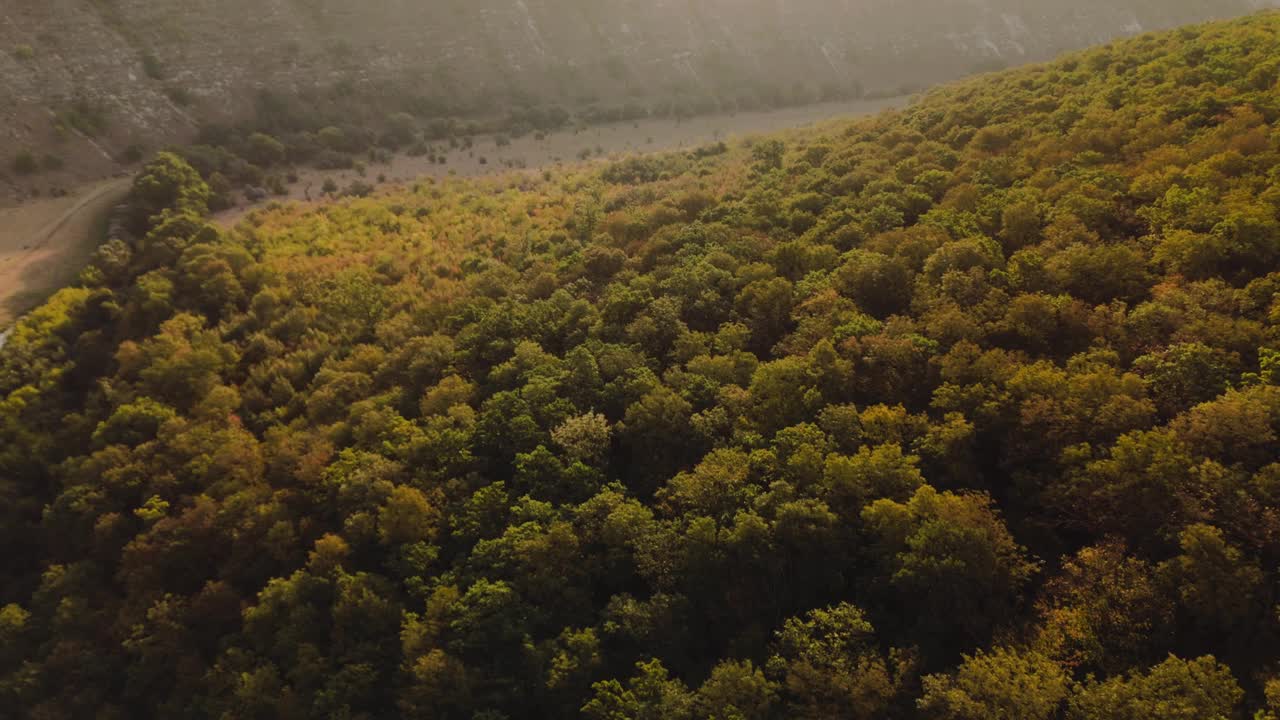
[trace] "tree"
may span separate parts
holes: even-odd
[[[636,663],[637,672],[625,687],[614,679],[593,684],[594,697],[582,707],[582,713],[593,720],[692,720],[693,696],[684,684],[670,677],[660,660]]]
[[[410,113],[401,112],[390,115],[387,119],[387,130],[383,137],[383,144],[394,149],[414,143],[417,133],[417,121]]]
[[[579,630],[565,629],[556,640],[556,651],[551,661],[547,679],[547,687],[555,691],[559,691],[575,699],[586,696],[587,684],[596,674],[603,662],[599,637],[595,629],[589,628]]]
[[[858,512],[867,504],[876,500],[887,499],[906,503],[925,482],[919,470],[917,457],[904,454],[900,445],[892,443],[871,448],[863,445],[853,457],[834,453],[825,457],[822,480],[823,495],[833,507],[851,514]]]
[[[1193,470],[1195,463],[1186,446],[1170,430],[1159,429],[1145,432],[1134,432],[1123,435],[1097,459],[1087,459],[1082,467],[1069,470],[1067,480],[1050,488],[1047,500],[1064,510],[1068,523],[1084,528],[1098,536],[1113,535],[1127,539],[1130,548],[1145,549],[1166,546],[1184,525],[1203,515],[1201,479]]]
[[[598,463],[608,456],[610,451],[611,426],[603,415],[596,413],[589,413],[570,418],[552,431],[552,440],[564,450],[571,460],[589,463]]]
[[[748,285],[739,293],[736,304],[746,323],[751,329],[752,344],[762,349],[770,348],[783,337],[790,327],[793,301],[792,284],[784,278],[773,278],[769,280],[758,280]]]
[[[254,163],[262,167],[267,168],[274,166],[284,161],[286,157],[286,147],[274,137],[261,132],[257,132],[250,135],[247,141],[247,147],[245,157]]]
[[[1160,584],[1154,567],[1142,559],[1130,556],[1123,545],[1114,540],[1083,549],[1063,562],[1063,571],[1047,583],[1039,607],[1043,622],[1039,643],[1040,649],[1068,667],[1111,674],[1152,659],[1153,649],[1167,645],[1173,630],[1173,603]]]
[[[393,490],[379,513],[379,535],[384,543],[393,544],[408,544],[431,539],[437,534],[441,516],[425,494],[413,487],[402,485]]]
[[[1196,406],[1179,417],[1172,424],[1175,436],[1197,454],[1251,469],[1258,468],[1275,460],[1274,448],[1280,433],[1280,386],[1255,386],[1240,390],[1229,390],[1217,399]]]
[[[1224,392],[1240,375],[1239,358],[1223,350],[1210,347],[1200,342],[1176,344],[1156,353],[1147,354],[1135,360],[1134,367],[1148,382],[1160,410],[1165,417],[1172,417],[1198,404],[1210,401]]]
[[[931,675],[923,678],[923,695],[917,705],[928,717],[943,720],[1049,720],[1058,717],[1072,687],[1069,675],[1051,659],[1033,651],[1023,651],[1001,647],[988,653],[980,651],[972,656],[966,656],[954,675]]]
[[[142,397],[135,402],[119,406],[108,419],[100,424],[94,431],[93,440],[102,445],[118,444],[137,445],[156,438],[161,427],[167,422],[177,417],[176,411],[148,397]]]
[[[1002,211],[1000,238],[1006,253],[1012,253],[1020,249],[1036,243],[1040,238],[1042,223],[1039,207],[1035,202],[1024,200],[1007,205]]]
[[[726,522],[740,509],[744,508],[757,490],[749,482],[749,457],[739,450],[717,449],[705,456],[693,471],[676,475],[658,493],[658,499],[675,514],[689,513],[693,515],[710,517],[720,522]]]
[[[622,424],[619,429],[620,439],[635,461],[647,463],[649,467],[636,467],[635,473],[641,477],[656,478],[668,474],[669,470],[679,466],[689,458],[692,448],[689,420],[692,413],[691,404],[666,386],[658,386],[628,407]]]
[[[802,618],[790,618],[775,635],[774,656],[769,663],[770,668],[783,676],[784,695],[792,717],[807,720],[842,717],[858,720],[883,717],[910,667],[905,657],[886,658],[880,653],[873,628],[860,609],[847,603],[812,611]]]
[[[912,297],[912,279],[910,270],[902,260],[866,250],[854,250],[847,254],[844,264],[834,273],[833,284],[842,294],[854,300],[862,310],[875,317],[881,319],[905,311]]]
[[[1090,681],[1070,699],[1067,715],[1068,720],[1143,720],[1156,717],[1174,720],[1233,719],[1244,694],[1229,669],[1209,655],[1188,661],[1171,656],[1145,673],[1137,672],[1103,681]]]
[[[752,413],[763,432],[769,433],[803,422],[811,411],[820,405],[821,397],[811,383],[807,362],[800,357],[790,356],[772,362],[762,363],[756,368],[751,378],[749,392],[752,403]]]
[[[1262,573],[1255,565],[1244,558],[1239,550],[1227,543],[1222,532],[1211,525],[1197,524],[1186,528],[1179,536],[1180,554],[1160,567],[1172,587],[1177,588],[1178,602],[1201,632],[1210,637],[1229,636],[1248,629],[1255,620],[1254,600],[1262,581]]]
[[[223,374],[239,359],[235,347],[222,341],[216,331],[206,329],[204,318],[184,313],[175,316],[163,323],[155,336],[139,344],[128,342],[121,345],[117,355],[121,377],[137,381],[144,394],[182,410],[189,410],[220,382]]]
[[[975,494],[940,493],[927,485],[920,487],[906,504],[887,499],[878,500],[864,509],[861,516],[879,543],[877,553],[887,572],[895,599],[907,611],[927,649],[940,653],[984,643],[996,627],[1013,613],[1021,590],[1038,568],[1009,532],[987,497]]]
[[[166,210],[179,214],[189,212],[197,216],[206,214],[211,193],[208,186],[187,162],[174,153],[162,152],[146,165],[134,180],[129,199],[132,230],[139,235],[144,234],[153,218]]]
[[[778,140],[772,139],[758,142],[752,147],[752,156],[756,163],[757,171],[762,173],[781,168],[786,150],[785,144]]]
[[[710,676],[695,693],[693,704],[696,717],[711,720],[770,720],[778,703],[778,684],[767,679],[762,671],[754,667],[750,661],[723,661],[714,667]]]

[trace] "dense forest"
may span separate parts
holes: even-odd
[[[669,719],[1275,720],[1280,702],[1280,14],[1140,38],[935,90],[906,110],[830,127],[563,172],[420,184],[385,196],[260,211],[232,231],[208,224],[209,183],[180,156],[160,154],[136,180],[125,221],[132,233],[104,244],[80,279],[18,325],[0,361],[0,714],[26,718]]]

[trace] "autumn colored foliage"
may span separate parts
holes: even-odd
[[[1267,15],[1145,37],[935,90],[902,112],[769,138],[564,172],[416,185],[385,196],[261,211],[230,232],[207,223],[208,184],[177,155],[161,155],[135,182],[131,240],[106,243],[79,282],[19,324],[0,362],[0,706],[28,718],[638,719],[926,718],[983,719],[1276,718],[1280,704],[1280,114],[1280,15]]]

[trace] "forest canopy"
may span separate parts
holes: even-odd
[[[1151,35],[943,88],[901,111],[791,134],[574,170],[414,185],[384,196],[260,211],[231,231],[210,224],[208,182],[179,156],[162,153],[134,182],[126,237],[105,243],[79,281],[19,323],[0,360],[0,706],[31,718],[527,718],[771,720],[785,718],[1099,719],[1280,718],[1280,84],[1280,15]]]

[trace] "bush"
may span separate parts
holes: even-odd
[[[142,56],[141,61],[144,71],[148,77],[154,80],[160,80],[164,79],[165,71],[162,63],[153,53],[147,52]]]
[[[331,150],[325,150],[318,155],[315,161],[315,165],[320,169],[326,170],[347,169],[352,168],[354,164],[354,160],[350,156]]]
[[[374,189],[372,185],[362,181],[356,180],[351,183],[343,192],[345,196],[362,198],[370,196]]]
[[[264,133],[259,132],[251,135],[248,139],[248,146],[246,150],[246,157],[252,162],[263,167],[271,167],[284,161],[286,156],[285,146],[275,138]]]
[[[329,126],[320,130],[316,135],[316,139],[319,144],[330,150],[337,151],[341,151],[347,148],[347,140],[346,135],[342,129],[333,126]]]
[[[215,171],[207,178],[211,194],[209,202],[210,210],[216,212],[227,209],[233,206],[233,187],[229,179],[221,173]]]
[[[413,116],[407,113],[401,112],[390,116],[387,121],[388,128],[381,140],[381,144],[389,148],[396,149],[414,142],[417,134],[417,121]]]
[[[25,44],[21,44],[16,47],[13,53],[15,58],[20,61],[25,62],[32,60],[35,56],[35,51],[33,47]]]
[[[170,86],[165,88],[165,94],[174,104],[180,107],[186,107],[190,105],[192,101],[191,95],[187,89],[177,86]]]
[[[20,175],[29,175],[35,173],[39,167],[35,156],[29,151],[23,150],[17,154],[12,163],[12,167],[15,172]]]
[[[58,115],[58,124],[64,128],[72,129],[88,137],[96,137],[106,129],[108,123],[105,110],[101,107],[84,98],[79,98],[67,109]]]

